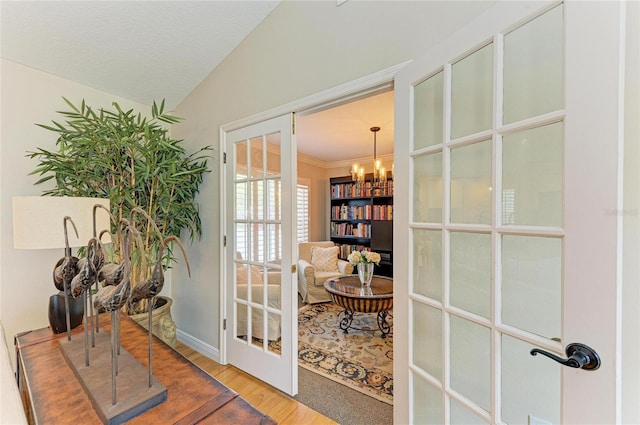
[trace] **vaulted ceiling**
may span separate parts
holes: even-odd
[[[180,102],[278,5],[279,1],[259,1],[0,1],[1,35],[1,54],[3,58],[144,104],[150,104],[162,95],[170,109]]]
[[[188,1],[0,1],[1,53],[3,58],[73,81],[144,104],[165,99],[168,109],[175,107],[277,6],[279,1]],[[373,126],[382,127],[377,136],[378,156],[393,152],[393,94],[388,92],[328,110],[299,118],[298,146],[300,152],[325,162],[331,162],[373,156],[373,136],[369,129]]]

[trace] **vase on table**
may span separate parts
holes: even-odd
[[[357,266],[358,275],[362,286],[368,287],[371,283],[374,271],[374,263],[358,263]]]

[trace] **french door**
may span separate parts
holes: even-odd
[[[401,262],[395,273],[395,290],[394,329],[406,329],[409,343],[397,346],[394,356],[394,422],[401,423],[493,424],[619,423],[619,326],[618,271],[619,215],[612,213],[619,208],[618,155],[620,147],[620,23],[624,18],[624,6],[617,2],[534,3],[537,11],[527,2],[501,2],[476,21],[399,72],[395,81],[395,186],[410,188],[396,193],[394,257]],[[565,346],[578,341],[597,350],[602,364],[594,371],[565,367],[545,356],[531,356],[531,349],[543,349],[565,359]]]
[[[225,333],[226,361],[290,395],[297,394],[297,285],[293,285],[292,261],[296,238],[294,230],[296,188],[295,139],[292,132],[293,114],[283,116],[226,133],[226,152],[225,185],[226,191],[225,232],[227,243],[226,251],[225,316],[226,328]]]

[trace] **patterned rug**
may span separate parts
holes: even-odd
[[[386,403],[393,404],[393,332],[383,339],[374,314],[355,313],[352,328],[345,334],[339,327],[343,309],[330,303],[307,305],[301,308],[298,315],[299,361],[300,366]],[[393,319],[388,318],[389,323]]]

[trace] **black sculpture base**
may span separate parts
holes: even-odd
[[[49,300],[49,307],[48,314],[50,327],[55,334],[67,332],[65,306],[65,299],[64,292],[60,290],[60,292],[51,296]],[[69,302],[70,326],[72,329],[82,324],[84,313],[84,301],[82,297],[75,299],[70,295],[68,296]]]

